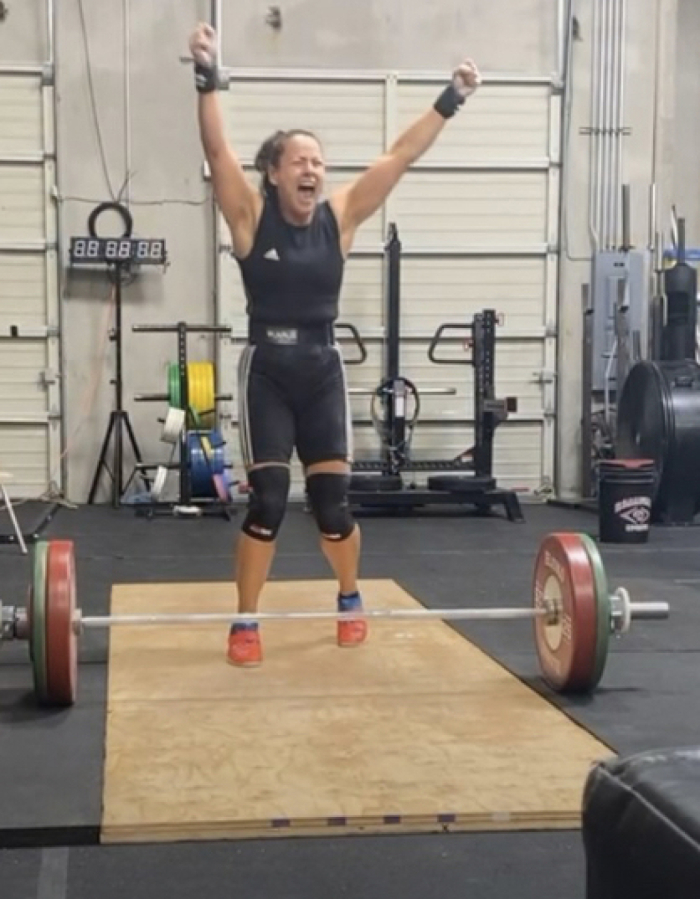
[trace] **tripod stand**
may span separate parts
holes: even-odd
[[[129,263],[117,261],[112,264],[115,281],[115,325],[109,339],[115,342],[116,371],[114,379],[110,382],[115,385],[115,407],[111,412],[88,498],[88,504],[93,504],[99,482],[100,474],[103,468],[110,474],[112,481],[111,501],[113,508],[120,508],[121,500],[137,469],[133,469],[129,479],[124,483],[123,461],[124,457],[124,427],[138,465],[144,464],[142,458],[128,413],[123,407],[122,352],[122,284]],[[111,437],[114,437],[113,456],[113,465],[111,472],[107,463],[107,454]],[[150,484],[142,473],[146,487],[150,490]]]

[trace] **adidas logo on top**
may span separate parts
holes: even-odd
[[[280,259],[279,255],[276,249],[272,248],[265,253],[263,258],[275,261],[279,261]]]

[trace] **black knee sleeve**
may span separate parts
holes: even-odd
[[[250,537],[263,541],[274,541],[284,518],[290,485],[290,473],[289,468],[279,465],[257,468],[249,472],[248,481],[250,488],[248,511],[241,530]]]
[[[349,510],[347,497],[350,481],[350,475],[338,473],[316,473],[308,476],[306,482],[309,505],[322,535],[327,539],[337,541],[348,539],[354,528],[354,521]]]

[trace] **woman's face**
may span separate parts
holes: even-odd
[[[305,135],[297,134],[286,139],[278,166],[270,169],[269,176],[271,183],[276,186],[282,212],[294,222],[302,224],[311,220],[318,200],[323,191],[325,178],[325,163],[320,145],[315,138]]]

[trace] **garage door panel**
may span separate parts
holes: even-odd
[[[395,217],[401,241],[409,248],[469,249],[474,247],[505,248],[545,242],[547,237],[546,177],[539,172],[523,173],[505,172],[499,175],[480,172],[458,174],[440,173],[412,173],[403,180],[396,190],[392,213]]]
[[[0,242],[45,241],[45,208],[43,200],[44,186],[44,171],[40,165],[10,165],[2,166],[0,160]]]
[[[46,397],[45,388],[40,380],[40,372],[47,368],[47,350],[45,341],[37,340],[26,341],[3,341],[0,353],[0,404],[3,416],[9,417],[29,415],[46,415]]]
[[[14,425],[5,423],[0,430],[0,457],[3,470],[8,471],[13,475],[13,480],[7,484],[11,495],[35,497],[45,493],[47,486],[46,460],[48,451],[46,426],[31,424]],[[58,477],[58,470],[53,476]]]
[[[551,93],[548,85],[513,85],[485,84],[467,102],[460,112],[451,120],[438,141],[423,157],[422,164],[452,163],[462,165],[479,161],[492,162],[528,158],[546,158],[549,154],[549,104]],[[436,83],[424,84],[399,84],[398,91],[397,129],[401,131],[433,104],[442,86]]]
[[[231,83],[231,90],[223,95],[227,119],[231,122],[229,129],[236,151],[247,161],[252,161],[262,141],[277,130],[300,128],[315,132],[322,143],[325,156],[329,163],[336,165],[346,162],[362,162],[381,153],[383,134],[376,126],[384,111],[384,86],[382,82],[363,82],[340,84],[331,82],[307,81],[302,84],[277,80],[268,82],[246,82],[244,90],[236,80]]]
[[[44,327],[46,323],[46,305],[45,301],[46,267],[45,256],[36,254],[11,254],[0,252],[0,332],[5,334],[12,325],[28,328]]]
[[[38,79],[14,75],[0,78],[0,156],[11,156],[37,152],[42,145],[41,85]]]
[[[448,322],[470,322],[475,314],[488,307],[504,316],[505,325],[512,331],[540,329],[545,325],[542,302],[546,273],[545,260],[537,258],[490,259],[478,258],[444,259],[437,264],[434,260],[403,257],[401,268],[401,297],[403,328],[408,332],[435,332],[440,324]]]

